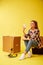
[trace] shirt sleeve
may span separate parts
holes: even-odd
[[[39,41],[41,42],[40,35],[40,30],[38,28],[37,32],[38,32]]]

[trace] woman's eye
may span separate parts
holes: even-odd
[[[32,33],[31,31],[30,33]]]
[[[36,31],[33,32],[36,33]]]

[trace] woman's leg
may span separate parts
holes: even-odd
[[[25,41],[26,49],[19,59],[22,60],[24,59],[28,49],[28,45],[29,46],[31,46],[31,42],[29,40],[27,44],[27,41]],[[30,48],[31,47],[29,47],[29,48]]]
[[[21,60],[25,58],[25,53],[27,52],[24,52],[19,59]],[[25,46],[27,47],[29,41],[28,40],[24,40]]]
[[[37,47],[38,46],[38,42],[35,40],[30,40],[28,43],[28,44],[26,48],[25,52],[28,52],[32,46]]]
[[[29,41],[28,40],[24,40],[25,46],[27,47]]]
[[[30,49],[32,45],[33,41],[31,40],[29,40],[27,46],[26,45],[26,50],[24,52],[25,55],[29,50],[30,52]]]
[[[27,45],[26,49],[22,55],[21,54],[20,60],[24,59],[27,52],[31,50],[29,49],[33,46],[35,46],[35,48],[38,44],[38,42],[34,40],[29,40]]]
[[[32,43],[31,39],[30,42],[29,40],[27,44],[27,41],[25,41],[26,49],[22,55],[21,54],[20,60],[23,60],[24,59],[26,54],[28,51],[29,50],[30,50]]]

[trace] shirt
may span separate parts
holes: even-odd
[[[40,40],[39,31],[40,33],[39,29],[36,29],[33,31],[30,29],[26,35],[25,34],[26,39],[29,35],[30,39],[33,39],[37,41],[38,42],[42,41]]]

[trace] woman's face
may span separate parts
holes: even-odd
[[[33,22],[30,23],[31,28],[35,28],[35,23]]]

